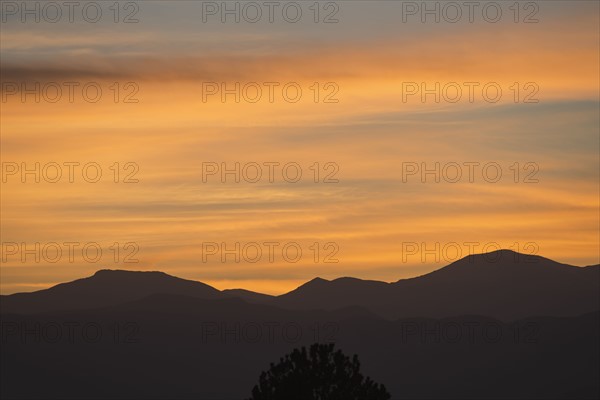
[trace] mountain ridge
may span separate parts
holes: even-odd
[[[221,291],[202,282],[179,278],[160,271],[136,271],[101,269],[91,276],[60,284],[39,291],[0,296],[0,312],[27,313],[95,308],[133,301],[155,294],[172,294],[208,299],[239,298],[248,303],[272,305],[284,309],[317,310],[332,310],[353,307],[363,308],[380,316],[392,320],[403,317],[423,317],[440,318],[462,314],[484,315],[504,319],[513,319],[535,315],[569,316],[597,310],[600,285],[595,275],[600,276],[600,265],[581,267],[564,264],[539,256],[526,255],[509,250],[500,250],[492,252],[470,255],[429,273],[392,282],[360,279],[346,276],[330,280],[317,277],[282,295],[272,296],[243,289],[226,289]]]

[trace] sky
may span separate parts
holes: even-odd
[[[79,2],[71,17],[62,2],[54,2],[62,11],[30,0],[25,11],[21,2],[0,2],[1,131],[2,190],[0,194],[2,250],[0,289],[2,294],[36,290],[91,275],[99,269],[158,270],[220,288],[241,288],[274,294],[284,293],[317,276],[328,279],[346,276],[390,282],[427,273],[466,255],[506,248],[580,266],[599,264],[600,187],[599,2],[589,1],[481,2],[470,13],[463,3],[363,1],[274,3],[271,20],[266,2],[124,1],[115,9],[114,2]],[[239,22],[221,9],[239,10]]]

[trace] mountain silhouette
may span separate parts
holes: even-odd
[[[440,269],[425,275],[390,283],[344,278],[329,281],[317,278],[288,293],[274,299],[272,303],[285,308],[304,309],[332,309],[353,305],[359,305],[390,319],[405,317],[426,317],[441,318],[464,314],[484,315],[509,320],[535,315],[572,316],[597,310],[600,298],[600,266],[578,267],[559,263],[543,257],[520,254],[509,250],[502,250],[489,253],[468,256]]]
[[[162,272],[146,272],[115,270],[99,270],[93,276],[66,283],[59,284],[51,288],[30,293],[19,293],[0,297],[0,312],[27,313],[94,308],[118,304],[143,298],[152,294],[163,293],[177,294],[203,298],[217,298],[223,296],[217,289],[200,282],[177,278]]]
[[[285,295],[271,296],[242,289],[220,291],[200,282],[177,278],[161,272],[142,272],[102,270],[90,277],[58,285],[48,289],[30,293],[21,293],[0,297],[0,310],[7,313],[30,313],[103,307],[140,299],[153,294],[172,294],[208,299],[236,297],[251,303],[270,305],[285,309],[314,310],[332,310],[355,307],[368,310],[390,320],[412,317],[444,318],[459,315],[483,315],[508,321],[531,316],[573,316],[596,311],[600,300],[600,266],[578,267],[559,263],[543,257],[522,254],[507,250],[468,256],[431,273],[390,283],[345,277],[330,281],[317,277]]]
[[[366,375],[385,385],[394,399],[443,398],[599,398],[600,344],[599,266],[575,267],[544,258],[505,251],[469,256],[436,271],[417,277],[389,283],[345,277],[333,280],[314,279],[281,296],[271,296],[240,289],[220,291],[208,285],[155,272],[101,270],[92,276],[36,292],[1,296],[0,398],[131,398],[232,399],[246,398],[256,383],[256,378],[283,355],[313,343],[333,343],[346,354],[358,354]]]

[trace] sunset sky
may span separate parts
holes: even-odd
[[[599,87],[600,9],[597,1],[538,1],[537,23],[522,23],[532,9],[520,9],[518,24],[508,2],[503,2],[503,17],[496,23],[487,22],[476,9],[473,22],[421,21],[420,15],[404,15],[402,1],[340,1],[326,10],[321,2],[320,20],[333,11],[338,23],[315,23],[311,2],[302,2],[303,18],[290,24],[275,11],[275,22],[220,21],[220,15],[203,17],[203,2],[177,1],[139,1],[134,23],[115,23],[106,1],[100,22],[62,20],[57,23],[26,21],[4,9],[0,29],[2,99],[0,104],[2,169],[1,212],[2,257],[0,290],[2,294],[42,289],[58,283],[88,276],[100,269],[157,270],[220,288],[242,288],[274,294],[284,293],[315,277],[331,279],[342,276],[389,281],[428,273],[455,260],[454,242],[466,257],[471,241],[476,252],[496,250],[493,244],[579,266],[599,264],[599,179],[600,119]],[[222,182],[218,174],[203,177],[203,165],[279,163],[272,183],[265,175],[257,182]],[[279,242],[273,263],[265,253],[259,262],[221,260],[221,253],[203,258],[206,243],[225,243],[232,249],[236,244]],[[453,182],[442,176],[438,184],[431,174],[424,183],[419,173],[403,177],[408,165],[462,165],[463,178]],[[234,88],[237,81],[241,87],[253,81],[263,89],[263,97],[255,102],[205,93],[211,82]],[[434,89],[439,81],[440,87],[455,82],[464,92],[455,103],[453,88],[436,102],[433,94],[421,99],[421,93],[404,98],[412,83]],[[53,177],[52,162],[62,166],[63,177],[55,183],[11,172],[12,166],[33,168],[37,162]],[[12,91],[14,87],[46,87],[51,98],[55,82],[63,88],[63,97],[54,103]],[[90,163],[101,166],[102,176],[96,184],[82,179],[80,166]],[[290,163],[301,166],[302,178],[294,184],[281,177],[281,166]],[[91,81],[102,88],[102,96],[95,104],[84,99],[80,88]],[[287,262],[280,247],[296,242],[304,251],[298,263]],[[82,256],[81,247],[96,242],[103,248],[101,259],[94,263]],[[412,242],[441,248],[437,255],[405,254]],[[495,183],[481,175],[482,164],[500,165],[503,176]],[[285,101],[280,88],[291,82],[303,92],[298,102]],[[65,245],[57,262],[50,243],[79,242],[70,261]],[[497,102],[487,101],[480,88],[491,82],[503,92]],[[38,261],[20,246],[50,248]],[[73,103],[69,102],[65,82],[76,82]],[[79,163],[71,183],[64,163]],[[479,163],[470,183],[466,163]],[[265,82],[277,83],[271,103]],[[474,98],[470,102],[466,82],[475,83]],[[134,264],[123,260],[135,248]],[[332,251],[337,262],[322,262]],[[137,103],[123,102],[130,93]],[[315,263],[314,242],[320,249]],[[115,162],[120,172],[115,184]],[[320,173],[315,184],[315,162]]]

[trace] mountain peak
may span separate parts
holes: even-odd
[[[10,309],[14,312],[43,312],[55,310],[71,310],[100,307],[138,300],[153,294],[170,294],[209,299],[222,298],[221,292],[214,288],[201,282],[178,278],[159,271],[137,271],[101,269],[89,277],[59,284],[48,289],[27,294],[28,301],[19,302],[19,295],[13,295],[3,299],[3,309]]]
[[[467,264],[482,265],[500,264],[504,265],[527,264],[529,265],[542,264],[546,266],[555,265],[565,265],[543,257],[533,254],[520,253],[511,249],[501,249],[483,253],[471,254],[452,263],[448,266],[456,265],[463,265]]]
[[[362,281],[362,280],[358,278],[343,276],[345,277],[340,277],[333,280],[333,282],[341,282],[358,281]]]
[[[116,269],[102,269],[95,272],[93,276],[107,276],[130,275],[134,275],[148,274],[166,276],[170,276],[164,272],[158,271],[135,271]]]
[[[307,282],[303,285],[302,286],[308,285],[321,284],[326,283],[331,281],[318,277],[316,277],[311,280]]]

